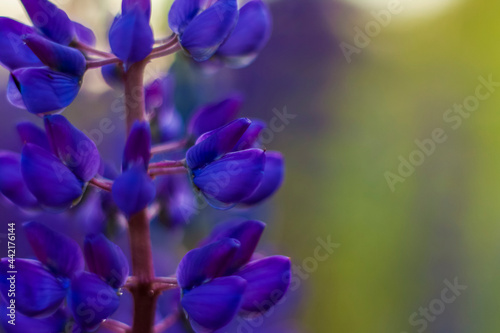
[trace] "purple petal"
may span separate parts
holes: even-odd
[[[133,10],[136,5],[145,15],[148,19],[149,20],[151,13],[151,0],[123,0],[122,3],[122,12],[125,13],[131,10]]]
[[[245,291],[246,281],[238,277],[232,276],[215,279],[190,291],[183,296],[181,303],[183,307],[188,315],[190,320],[204,328],[210,330],[214,330],[219,329],[225,326],[232,320],[239,310],[242,299],[242,295]]]
[[[247,3],[240,9],[240,13],[237,25],[229,37],[221,46],[217,51],[217,55],[228,57],[244,57],[256,55],[267,43],[270,37],[272,27],[271,16],[268,6],[262,1],[258,0],[252,0]]]
[[[27,238],[38,260],[49,268],[54,274],[66,277],[71,277],[75,274],[83,271],[85,265],[83,255],[77,242],[65,235],[55,231],[37,222],[30,222],[23,225]]]
[[[151,157],[151,131],[148,122],[142,122],[136,121],[133,125],[130,133],[128,137],[124,151],[123,160],[123,170],[127,170],[133,165],[142,165],[146,171]]]
[[[25,43],[42,62],[42,63],[55,70],[68,74],[82,77],[86,70],[86,59],[80,51],[51,41],[36,34],[33,34],[22,37]]]
[[[139,8],[136,6],[120,16],[116,17],[111,27],[109,34],[109,40],[112,51],[120,59],[127,63],[131,63],[140,61],[147,57],[151,52],[153,47],[154,41],[153,32],[149,24],[149,20]]]
[[[7,99],[11,105],[21,109],[27,109],[26,105],[24,103],[23,98],[12,75],[9,75],[9,77],[7,87]]]
[[[0,17],[0,64],[10,70],[14,70],[23,67],[41,66],[41,62],[36,56],[22,40],[22,35],[36,33],[33,28],[6,17]]]
[[[44,268],[41,263],[32,260],[20,259],[15,260],[15,268],[16,274],[8,273],[13,270],[7,258],[3,258],[0,263],[0,290],[5,301],[12,298],[8,296],[10,287],[12,281],[8,279],[15,275],[16,310],[27,316],[46,316],[52,314],[58,309],[65,297],[66,293],[65,289],[60,281]]]
[[[177,279],[182,289],[189,290],[205,282],[206,280],[221,276],[226,270],[232,262],[234,256],[237,252],[240,245],[236,239],[225,238],[216,242],[197,249],[191,250],[184,256],[179,265],[177,271]]]
[[[192,136],[198,137],[204,133],[215,130],[225,125],[234,119],[240,110],[243,102],[243,99],[241,95],[234,95],[219,102],[206,105],[197,110],[191,118],[189,124],[188,131]]]
[[[174,95],[175,81],[172,75],[168,75],[156,80],[151,83],[145,87],[145,93],[146,109],[150,112],[155,109],[163,106],[167,109],[174,108]]]
[[[98,327],[101,323],[116,311],[119,305],[119,297],[116,291],[110,286],[96,275],[91,273],[83,272],[71,280],[71,287],[68,299],[68,305],[72,313],[77,324],[85,330],[92,331]]]
[[[44,117],[45,128],[53,151],[66,166],[80,179],[85,182],[89,181],[96,175],[99,170],[101,162],[100,156],[97,148],[94,142],[87,137],[84,133],[72,125],[64,116],[58,115],[54,115]]]
[[[290,284],[291,272],[291,263],[289,258],[281,256],[273,256],[252,262],[247,265],[240,271],[235,274],[243,278],[247,281],[247,287],[243,298],[242,309],[246,311],[263,313],[267,311],[281,300],[287,291]]]
[[[284,159],[281,153],[277,152],[266,152],[266,161],[264,171],[264,175],[261,182],[255,191],[248,197],[240,202],[247,205],[253,205],[261,202],[268,198],[276,192],[281,186],[283,182],[285,173],[285,165]]]
[[[236,0],[217,0],[213,5],[194,18],[186,27],[180,36],[180,42],[184,49],[197,61],[204,61],[210,58],[229,35],[235,26],[238,19],[238,12]]]
[[[42,129],[30,122],[21,122],[17,124],[16,128],[22,143],[24,144],[28,143],[35,144],[47,150],[48,151],[52,151],[46,134]]]
[[[113,89],[122,90],[124,89],[125,76],[125,72],[122,64],[111,64],[102,67],[101,72],[105,82]]]
[[[264,122],[257,120],[252,120],[252,123],[236,145],[233,151],[243,150],[253,148],[257,148],[257,143],[259,136],[261,132],[266,126]]]
[[[66,13],[47,0],[21,0],[22,4],[23,4],[35,27],[39,29],[46,36],[59,44],[68,45],[74,40],[75,32],[73,22],[68,17]]]
[[[93,31],[85,26],[77,22],[73,21],[73,25],[75,33],[76,40],[81,43],[91,47],[95,46],[96,42],[96,37]]]
[[[226,153],[230,152],[234,148],[238,141],[251,124],[250,120],[246,118],[240,118],[217,130],[211,132],[199,140],[198,140],[197,144],[189,149],[186,155],[186,161],[189,168],[193,169],[197,169],[206,165]]]
[[[127,259],[120,247],[110,241],[102,234],[85,237],[84,249],[85,257],[90,272],[94,273],[105,279],[106,282],[114,288],[119,288],[123,286],[129,274],[129,267]]]
[[[113,199],[117,206],[126,214],[130,216],[140,211],[148,206],[155,199],[156,189],[154,183],[142,166],[134,166],[126,171],[114,181],[112,192]]]
[[[181,34],[185,28],[193,19],[199,12],[201,8],[200,0],[175,0],[172,5],[168,15],[169,26],[172,31],[177,34]]]
[[[28,332],[45,333],[64,332],[67,319],[66,315],[62,309],[50,316],[42,318],[31,318],[13,310],[9,309],[7,304],[1,302],[1,309],[0,313],[2,325],[6,333],[24,333]],[[8,322],[15,318],[15,325],[13,325]]]
[[[62,210],[70,207],[82,194],[82,184],[71,171],[54,156],[44,149],[36,145],[30,144],[26,144],[22,152],[21,165],[22,174],[26,183],[28,188],[38,200],[39,203],[49,208]]]
[[[230,238],[238,240],[241,245],[231,264],[228,268],[227,274],[231,274],[247,263],[251,258],[258,244],[266,225],[262,222],[258,221],[251,220],[242,222],[238,221],[223,223],[214,229],[212,233],[203,243],[205,244],[217,241],[224,238]]]
[[[205,168],[194,171],[193,183],[207,196],[213,198],[223,203],[232,203],[240,201],[252,194],[262,179],[265,162],[265,151],[258,149],[250,149],[242,151],[230,153],[218,160],[210,164]]]
[[[81,82],[80,78],[66,74],[54,71],[48,68],[22,68],[11,72],[15,82],[21,94],[25,105],[29,112],[37,114],[60,110],[71,104],[76,97],[80,89]]]
[[[21,207],[29,208],[37,206],[37,200],[28,189],[22,176],[21,169],[21,158],[20,154],[4,151],[0,151],[0,192],[15,204]]]

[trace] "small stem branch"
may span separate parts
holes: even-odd
[[[159,333],[163,332],[172,326],[176,323],[179,317],[180,312],[178,310],[174,310],[174,312],[172,313],[157,324],[155,325],[154,329],[154,333]]]
[[[162,39],[155,40],[155,44],[165,44],[170,42],[176,38],[177,37],[175,33],[172,33],[171,35]]]
[[[178,167],[182,167],[185,165],[185,161],[184,160],[176,161],[172,161],[166,160],[168,161],[164,161],[152,163],[149,164],[149,169],[168,168]]]
[[[126,324],[116,320],[111,319],[107,319],[100,325],[110,331],[118,333],[124,333],[130,330],[130,326],[126,325]]]
[[[154,282],[163,283],[167,284],[178,285],[178,283],[177,278],[173,277],[156,277],[154,280]]]
[[[116,63],[120,63],[122,62],[120,59],[116,58],[108,58],[108,59],[92,61],[87,61],[87,69],[99,68],[107,65]]]
[[[93,178],[89,182],[89,184],[106,191],[111,192],[113,183],[110,180]]]
[[[174,168],[170,168],[154,169],[149,171],[149,175],[152,177],[166,175],[183,174],[187,172],[187,169],[184,167],[176,167]]]
[[[90,54],[96,55],[107,58],[114,58],[115,56],[113,54],[103,51],[98,50],[94,48],[79,42],[77,44],[76,42],[75,48]]]
[[[162,57],[173,54],[182,49],[179,43],[177,43],[172,46],[164,50],[158,51],[159,52],[154,52],[149,55],[147,59],[153,59]]]
[[[162,153],[166,153],[181,149],[185,147],[188,141],[187,139],[185,139],[175,142],[171,142],[155,146],[152,147],[151,152],[154,155]]]

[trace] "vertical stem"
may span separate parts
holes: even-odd
[[[132,270],[137,279],[137,284],[131,289],[134,299],[134,315],[133,320],[132,333],[153,333],[154,321],[158,294],[153,289],[154,273],[150,232],[150,223],[146,208],[144,210],[132,216],[129,220],[129,233],[132,258]],[[144,71],[147,61],[132,64],[126,73],[125,94],[127,133],[129,133],[134,122],[138,120],[141,121],[146,120],[143,81]]]

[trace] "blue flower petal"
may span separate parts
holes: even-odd
[[[25,43],[42,62],[42,63],[51,68],[60,72],[80,77],[82,77],[86,70],[86,60],[83,54],[79,50],[56,43],[51,41],[36,34],[32,34],[22,37]]]
[[[256,55],[267,43],[270,37],[271,31],[271,15],[268,7],[262,0],[251,0],[242,7],[240,11],[238,22],[232,33],[217,51],[217,55],[228,57],[243,57]]]
[[[83,272],[71,280],[71,287],[68,299],[68,305],[74,317],[76,323],[82,328],[87,331],[93,331],[106,319],[116,311],[119,305],[119,297],[116,291],[110,286],[96,275],[88,272]]]
[[[73,23],[65,12],[47,0],[21,0],[22,4],[23,4],[35,27],[39,30],[46,36],[59,44],[68,45],[74,40],[75,34],[75,29]]]
[[[181,34],[185,28],[193,19],[197,15],[201,9],[201,5],[200,0],[175,0],[172,5],[168,15],[169,26],[172,31],[177,34]]]
[[[240,271],[235,274],[243,278],[247,281],[247,287],[243,298],[242,309],[249,312],[254,312],[263,313],[267,311],[281,300],[287,291],[290,284],[291,274],[291,263],[289,258],[281,256],[273,256],[252,262],[247,265]]]
[[[88,46],[94,47],[96,43],[96,37],[93,31],[85,26],[77,22],[73,21],[73,25],[75,33],[76,40],[79,42]]]
[[[253,148],[257,148],[259,136],[263,129],[266,128],[266,124],[264,122],[257,120],[252,120],[252,124],[250,126],[240,139],[233,150],[236,151],[248,149]]]
[[[152,50],[154,42],[153,32],[149,24],[149,20],[137,5],[128,11],[120,16],[116,17],[111,27],[109,34],[109,40],[111,48],[114,54],[124,62],[129,63],[139,62],[148,56]]]
[[[228,268],[226,274],[231,274],[233,273],[244,265],[251,259],[258,244],[265,228],[265,223],[258,221],[251,220],[247,221],[235,221],[223,223],[216,227],[208,238],[202,244],[207,244],[218,241],[225,238],[230,238],[238,240],[241,244],[239,249],[233,259],[231,264]]]
[[[23,98],[12,75],[9,75],[9,77],[7,87],[7,99],[11,105],[21,109],[27,109],[24,103]]]
[[[186,158],[187,166],[193,170],[204,166],[212,162],[217,158],[228,152],[232,151],[239,140],[251,124],[250,120],[246,118],[240,118],[219,129],[208,133],[200,138],[196,144],[187,151]]]
[[[42,224],[35,222],[30,222],[23,225],[27,238],[38,260],[45,265],[55,274],[59,276],[70,277],[82,271],[85,266],[83,255],[77,242],[65,235],[50,229]]]
[[[101,163],[100,155],[94,142],[81,131],[72,125],[64,116],[58,115],[53,115],[44,117],[45,127],[53,152],[73,173],[76,177],[85,182],[90,180],[98,173]]]
[[[25,105],[29,112],[37,114],[60,110],[71,104],[76,97],[80,89],[81,79],[78,77],[54,71],[48,68],[41,67],[39,68],[24,68],[18,69],[12,72],[15,83],[21,94]]]
[[[259,184],[262,179],[265,162],[265,151],[258,149],[249,149],[247,150],[230,153],[202,169],[196,170],[194,172],[193,182],[203,193],[207,197],[215,199],[223,203],[232,203],[240,201],[252,194]]]
[[[125,76],[125,72],[122,64],[112,64],[101,67],[101,73],[103,77],[105,82],[112,88],[118,90],[123,90],[124,88]]]
[[[41,61],[36,56],[22,40],[22,35],[36,33],[33,28],[6,17],[0,17],[0,64],[10,70],[14,70],[18,68],[25,67],[41,66]]]
[[[149,21],[151,14],[151,0],[123,0],[122,3],[122,12],[125,13],[131,10],[133,10],[136,5],[145,15],[148,19]]]
[[[28,189],[21,174],[21,158],[20,154],[4,151],[0,151],[0,192],[15,204],[21,207],[28,208],[37,207],[37,200]]]
[[[134,166],[126,171],[115,180],[112,189],[112,193],[113,199],[117,206],[126,214],[130,216],[140,211],[148,206],[155,199],[156,189],[154,183],[142,166]]]
[[[58,159],[53,155],[44,149],[36,145],[30,144],[26,144],[22,153],[21,164],[21,168],[24,179],[29,189],[37,199],[41,205],[51,209],[59,210],[63,210],[72,206],[73,202],[79,198],[83,193],[81,181]]]
[[[239,310],[244,292],[246,287],[246,281],[240,277],[233,276],[229,277],[224,277],[215,279],[190,291],[183,296],[181,303],[191,321],[205,329],[212,331],[226,326],[235,316]]]
[[[84,248],[85,258],[90,272],[97,274],[104,279],[108,284],[114,288],[119,288],[123,286],[129,274],[129,267],[127,259],[120,247],[109,240],[102,234],[98,234],[94,235],[88,236],[85,239]]]
[[[62,303],[66,295],[66,291],[61,282],[48,271],[44,268],[42,264],[36,261],[24,259],[16,259],[15,262],[15,273],[16,310],[27,316],[46,316],[55,312]],[[9,272],[12,270],[7,258],[3,258],[0,263],[0,290],[4,300],[8,300],[12,297],[8,297],[11,281],[7,279],[12,276]]]
[[[151,155],[151,131],[148,122],[143,121],[143,122],[136,121],[132,127],[125,146],[123,158],[123,170],[127,170],[133,165],[142,165],[146,171],[147,170]]]
[[[215,130],[225,125],[234,119],[240,110],[243,102],[242,95],[236,94],[221,101],[206,105],[197,110],[191,118],[188,128],[188,132],[193,136],[198,137],[204,133]]]
[[[203,283],[208,279],[212,279],[221,276],[231,264],[235,255],[239,249],[240,245],[237,240],[229,238],[225,238],[218,241],[200,248],[189,251],[183,258],[180,263],[177,270],[177,280],[182,289],[189,290]]]
[[[266,154],[266,162],[264,170],[264,175],[261,182],[254,192],[248,197],[240,202],[247,205],[254,205],[261,202],[265,200],[274,194],[281,186],[283,182],[285,174],[285,164],[284,159],[281,153],[277,152],[271,152],[267,151]]]
[[[6,333],[24,333],[28,332],[45,333],[64,332],[67,319],[67,317],[63,310],[59,310],[52,315],[42,318],[34,318],[24,315],[19,312],[15,313],[15,307],[12,311],[7,307],[10,305],[0,302],[1,308],[0,313],[2,325]],[[15,318],[15,326],[8,322]]]
[[[47,150],[48,151],[52,151],[46,133],[42,129],[30,122],[21,122],[16,125],[17,131],[22,143],[24,144],[28,143],[35,144]]]
[[[197,16],[189,23],[180,36],[180,42],[183,48],[197,61],[204,61],[208,59],[217,51],[218,47],[222,44],[232,31],[238,19],[238,10],[236,0],[217,0],[214,4]]]

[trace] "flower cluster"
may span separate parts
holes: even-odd
[[[175,75],[166,74],[144,86],[144,69],[150,60],[181,52],[194,62],[213,67],[242,67],[251,63],[269,40],[272,25],[269,7],[262,0],[249,0],[239,7],[236,0],[175,0],[165,18],[174,34],[157,40],[150,25],[151,0],[123,0],[120,14],[115,17],[109,29],[110,52],[95,49],[96,38],[91,30],[71,20],[65,12],[47,0],[21,0],[34,26],[28,26],[6,17],[0,17],[0,64],[10,72],[6,96],[13,105],[43,119],[43,129],[30,122],[18,123],[17,132],[23,145],[22,152],[0,151],[0,193],[21,210],[39,217],[45,214],[60,214],[75,224],[82,209],[90,215],[101,211],[108,224],[85,236],[83,253],[76,241],[37,222],[24,223],[23,228],[36,259],[17,259],[17,309],[19,313],[17,326],[3,324],[8,332],[91,332],[102,326],[113,332],[130,331],[136,333],[160,332],[178,323],[186,323],[197,333],[217,332],[238,318],[260,316],[283,299],[290,283],[291,259],[281,256],[265,256],[255,252],[265,227],[264,223],[252,220],[236,221],[218,224],[210,236],[185,255],[170,276],[156,277],[153,263],[150,224],[163,219],[169,227],[184,227],[195,212],[200,199],[219,210],[234,208],[245,211],[271,197],[282,185],[285,172],[284,158],[281,153],[267,150],[258,138],[267,125],[258,119],[237,118],[243,104],[243,96],[234,93],[200,106],[189,116],[177,110],[175,100]],[[127,133],[121,161],[114,161],[96,147],[95,142],[60,113],[74,101],[80,90],[86,71],[100,67],[104,79],[110,86],[123,92]],[[110,318],[120,306],[122,289],[129,291],[135,300],[132,327]],[[173,290],[172,315],[159,322],[156,318],[156,303],[160,294]],[[103,236],[116,236],[116,228],[128,229],[129,254]],[[2,259],[0,290],[3,302],[9,302],[8,259]],[[129,277],[129,260],[132,264],[132,273]]]

